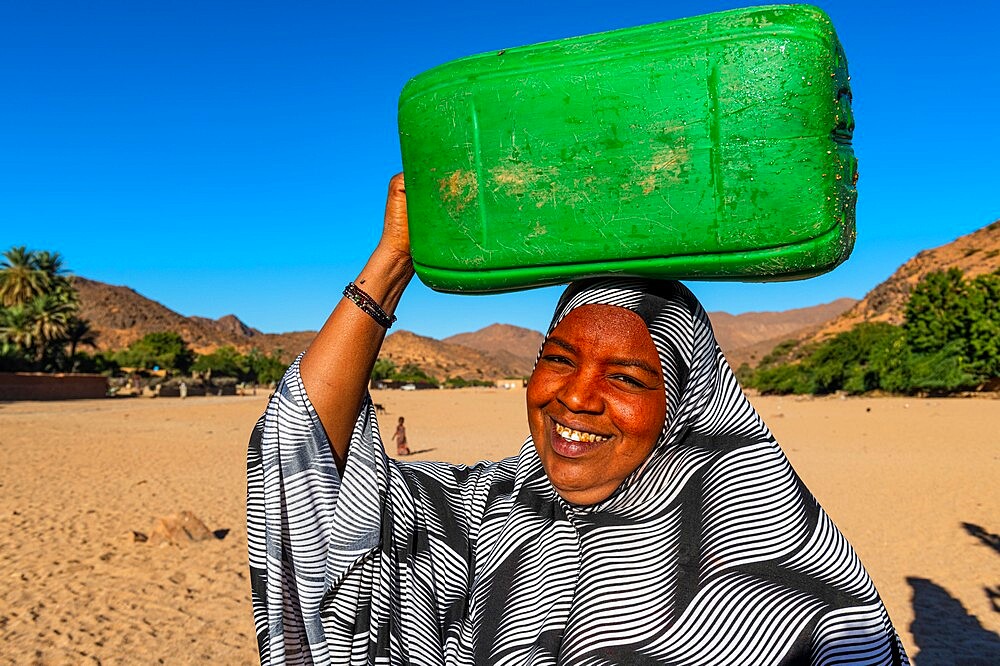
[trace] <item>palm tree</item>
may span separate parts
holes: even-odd
[[[36,340],[35,335],[34,321],[32,315],[27,307],[23,305],[15,305],[7,308],[0,308],[0,342],[8,343],[22,350],[30,350],[34,345]]]
[[[33,358],[37,365],[51,367],[59,365],[64,357],[71,322],[79,311],[79,299],[70,276],[66,275],[62,256],[57,252],[28,250],[24,245],[6,251],[0,264],[0,320],[0,341],[16,347],[26,358]],[[85,330],[76,342],[72,342],[74,351],[77,344],[88,344]]]
[[[34,251],[35,265],[42,275],[41,281],[45,284],[45,292],[57,294],[63,300],[74,303],[78,301],[78,295],[72,283],[72,277],[67,275],[62,256],[57,252],[42,251]]]
[[[60,276],[64,275],[66,271],[63,265],[64,261],[60,253],[42,250],[34,252],[36,268],[51,277]]]
[[[36,362],[41,363],[50,347],[55,343],[60,343],[66,340],[70,319],[75,315],[76,309],[75,305],[68,302],[55,293],[48,293],[36,297],[31,301],[28,308],[33,320]]]
[[[0,303],[5,306],[10,306],[26,303],[38,295],[45,293],[48,281],[46,272],[39,270],[36,252],[27,250],[25,246],[12,248],[3,254],[4,259],[0,263]],[[56,252],[56,270],[60,268],[61,260]],[[47,253],[46,259],[51,267],[53,257]]]
[[[70,344],[70,359],[74,358],[78,345],[86,345],[96,349],[97,345],[97,334],[91,326],[89,321],[73,315],[69,320],[66,332],[66,336]]]

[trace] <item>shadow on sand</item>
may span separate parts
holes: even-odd
[[[1000,554],[1000,534],[991,533],[982,527],[978,525],[963,522],[962,525],[966,532],[972,536],[978,539],[985,545],[993,549],[998,554]]]
[[[908,576],[907,580],[913,591],[913,601],[914,619],[910,627],[917,650],[911,657],[915,666],[995,666],[1000,663],[1000,635],[983,627],[978,618],[968,612],[964,605],[944,588],[928,579]],[[966,532],[1000,555],[1000,536],[989,532],[978,525],[962,523]],[[991,601],[994,610],[999,612],[1000,586],[984,587],[984,591]]]
[[[431,448],[426,449],[412,449],[409,455],[405,456],[396,456],[394,457],[400,460],[407,460],[411,458],[415,455],[420,454],[432,452],[437,449]]]

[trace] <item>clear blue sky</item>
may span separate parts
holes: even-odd
[[[409,78],[437,64],[468,54],[761,3],[695,1],[469,2],[156,2],[130,1],[38,2],[0,4],[0,250],[16,245],[60,251],[73,273],[114,284],[125,284],[183,314],[216,317],[231,313],[267,333],[318,328],[377,240],[387,177],[401,168],[395,120],[398,92]],[[784,310],[848,296],[859,298],[920,249],[939,245],[1000,218],[1000,3],[986,1],[945,3],[866,1],[818,3],[831,15],[849,57],[857,122],[855,147],[860,163],[857,246],[851,260],[827,276],[793,284],[691,284],[710,311]],[[500,321],[543,330],[559,291],[553,289],[486,297],[440,295],[414,281],[399,311],[399,327],[439,338]]]

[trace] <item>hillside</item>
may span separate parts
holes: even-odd
[[[267,334],[247,325],[233,314],[217,319],[182,315],[128,287],[110,285],[77,276],[75,283],[80,294],[81,315],[90,321],[97,334],[98,350],[118,350],[153,331],[174,331],[179,333],[196,352],[205,353],[228,344],[245,353],[254,347],[266,353],[280,348],[285,362],[309,345],[315,335],[313,331]],[[526,376],[530,373],[542,339],[541,332],[498,322],[475,332],[461,333],[440,341],[405,331],[392,332],[386,339],[381,356],[400,366],[411,362],[439,379],[458,376],[468,379],[489,379]],[[720,343],[735,367],[745,361],[753,362],[781,340],[814,328],[849,307],[854,301],[841,299],[833,303],[783,312],[749,313],[734,316],[723,312],[710,313]]]
[[[495,353],[486,353],[468,346],[446,342],[404,331],[398,331],[387,336],[379,358],[390,360],[398,367],[412,362],[429,374],[443,380],[452,377],[461,377],[465,379],[494,379],[508,377],[521,377],[530,374],[533,360],[526,362],[500,348]]]
[[[273,334],[264,333],[247,325],[233,314],[215,320],[198,316],[186,317],[128,287],[111,285],[75,276],[74,283],[80,296],[81,316],[89,321],[97,334],[97,348],[102,351],[122,349],[150,332],[171,331],[179,333],[197,353],[206,353],[228,344],[245,353],[254,347],[268,354],[279,348],[287,362],[310,344],[316,331]],[[488,379],[512,376],[520,377],[529,373],[541,338],[541,333],[506,325],[495,325],[481,331],[453,336],[465,340],[466,345],[440,341],[403,331],[390,334],[384,344],[382,356],[401,366],[407,363],[415,363],[430,374],[441,379],[458,376],[468,379]]]
[[[97,334],[97,349],[104,351],[122,349],[150,332],[171,331],[179,333],[197,353],[206,353],[224,345],[232,345],[244,353],[255,347],[267,353],[281,348],[289,358],[306,347],[316,332],[300,332],[277,334],[266,334],[248,326],[234,315],[228,315],[216,320],[202,317],[186,317],[127,287],[111,285],[77,276],[73,279],[80,298],[80,316],[88,321]]]
[[[443,342],[460,345],[484,352],[520,369],[519,375],[529,374],[533,366],[544,336],[541,332],[506,324],[496,323],[474,332],[457,334],[443,339]]]
[[[819,340],[850,329],[858,323],[867,322],[886,322],[896,325],[903,324],[906,303],[914,286],[930,272],[958,268],[968,277],[973,277],[1000,269],[1000,220],[937,248],[922,251],[902,265],[889,278],[872,289],[864,298],[843,314],[804,339]]]
[[[776,345],[783,340],[811,335],[822,326],[846,311],[858,302],[854,299],[842,298],[829,303],[779,312],[752,312],[736,315],[720,312],[708,312],[717,339],[731,366],[737,368],[743,363],[754,365]]]

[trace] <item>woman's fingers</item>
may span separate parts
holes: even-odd
[[[383,232],[381,243],[396,251],[409,255],[410,251],[407,210],[405,190],[404,175],[400,173],[391,178],[386,203]]]

